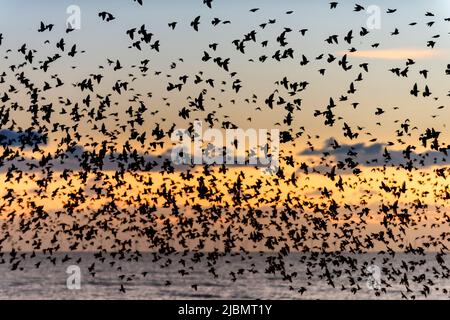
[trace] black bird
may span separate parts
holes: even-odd
[[[203,3],[207,5],[209,9],[210,8],[211,9],[212,8],[212,4],[213,0],[203,0]]]
[[[102,20],[106,21],[107,22],[114,20],[115,18],[112,14],[105,11],[98,13],[98,16],[102,18]]]
[[[200,23],[200,16],[197,16],[190,24],[190,26],[194,28],[194,30],[198,32],[198,27]]]

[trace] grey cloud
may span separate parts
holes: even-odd
[[[31,131],[17,132],[5,129],[0,130],[0,145],[4,147],[19,147],[23,146],[28,147],[33,147],[37,145],[46,144],[47,140],[46,136],[42,135],[42,134]]]
[[[406,166],[410,163],[413,163],[415,167],[427,167],[437,165],[450,165],[450,159],[444,152],[432,151],[427,151],[422,153],[418,153],[413,150],[409,153],[409,159],[405,146],[405,150],[390,150],[389,147],[381,143],[371,144],[360,143],[356,144],[341,144],[340,148],[334,149],[331,142],[335,139],[330,139],[325,144],[322,149],[309,150],[304,150],[298,154],[304,156],[322,155],[326,153],[334,157],[338,161],[344,162],[349,158],[363,166],[372,167],[377,167],[385,165]],[[449,149],[442,150],[447,152]],[[385,150],[387,150],[386,157],[385,154]]]

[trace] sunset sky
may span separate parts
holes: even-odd
[[[54,172],[47,190],[41,194],[35,180],[44,173],[39,169],[28,170],[16,159],[2,163],[0,181],[5,188],[0,193],[7,194],[9,188],[15,192],[14,200],[0,199],[1,215],[5,222],[9,213],[34,216],[29,206],[31,200],[53,215],[71,201],[68,194],[79,189],[86,202],[77,208],[82,221],[89,223],[89,215],[109,201],[108,196],[97,197],[92,187],[111,188],[122,211],[111,224],[117,223],[125,239],[130,234],[124,224],[126,212],[143,204],[158,208],[159,225],[166,218],[176,220],[165,200],[158,192],[166,188],[173,192],[175,202],[187,216],[196,214],[192,208],[196,203],[207,209],[216,204],[225,208],[234,201],[229,186],[244,173],[243,185],[251,199],[241,209],[257,208],[269,211],[290,206],[312,213],[315,205],[324,207],[332,199],[341,206],[340,216],[330,223],[341,223],[359,219],[356,213],[365,206],[371,209],[368,230],[357,230],[357,234],[364,235],[378,229],[383,216],[378,210],[383,204],[398,201],[400,207],[413,211],[417,198],[428,206],[417,210],[418,231],[411,228],[408,241],[416,243],[415,237],[424,234],[437,234],[449,226],[430,229],[432,223],[444,221],[450,204],[445,195],[448,190],[448,178],[439,177],[434,170],[448,167],[450,159],[440,152],[421,145],[420,137],[428,127],[440,131],[440,148],[448,146],[450,139],[447,123],[450,118],[449,76],[445,72],[450,61],[450,21],[450,4],[447,0],[381,1],[357,1],[366,8],[373,4],[381,8],[380,28],[363,37],[359,35],[362,27],[367,28],[368,12],[353,12],[354,3],[340,1],[337,9],[329,10],[329,1],[289,1],[249,0],[215,1],[212,10],[201,3],[182,0],[158,1],[146,0],[144,6],[129,5],[133,1],[82,1],[30,0],[14,1],[0,0],[0,31],[2,35],[0,71],[8,73],[0,85],[0,96],[13,86],[19,91],[8,91],[8,106],[15,102],[24,107],[10,113],[17,125],[12,130],[10,121],[1,128],[16,131],[31,127],[28,92],[17,80],[16,75],[22,71],[41,89],[47,81],[53,88],[41,93],[39,106],[52,103],[55,110],[52,121],[71,126],[75,124],[68,114],[59,114],[68,98],[82,107],[88,93],[95,107],[109,93],[111,106],[106,113],[108,117],[97,122],[112,130],[127,124],[131,117],[125,112],[131,106],[138,108],[141,102],[149,109],[144,113],[145,125],[137,127],[140,134],[147,132],[148,142],[153,142],[152,131],[157,123],[164,132],[172,127],[187,128],[192,121],[205,119],[209,113],[214,112],[215,128],[221,128],[221,122],[227,120],[241,128],[292,130],[292,134],[304,132],[293,141],[282,145],[282,156],[293,155],[295,166],[283,165],[286,179],[277,182],[277,176],[262,176],[259,170],[246,166],[232,166],[226,175],[213,168],[214,176],[203,175],[201,166],[193,168],[194,177],[190,182],[183,179],[186,167],[177,168],[174,173],[161,172],[160,168],[147,172],[126,173],[125,185],[116,185],[114,165],[103,170],[105,175],[97,180],[95,174],[89,173],[85,183],[76,173],[80,170],[74,158],[53,168]],[[126,142],[149,159],[161,162],[157,155],[169,156],[172,145],[168,136],[164,137],[165,147],[156,149],[129,139],[129,129],[110,136],[102,135],[86,117],[81,120],[76,130],[81,136],[77,144],[80,150],[99,150],[104,139],[120,154]],[[356,150],[361,174],[356,176],[350,169],[336,171],[344,179],[345,191],[340,190],[327,174],[338,161],[344,162],[350,150]],[[130,47],[133,42],[125,32],[132,28],[139,29],[143,23],[153,35],[152,41],[160,40],[160,53],[144,46],[142,51]],[[65,147],[57,145],[64,136],[63,130],[48,133],[49,140],[40,153],[27,148],[18,153],[37,165],[42,156]],[[283,123],[287,111],[279,105],[270,110],[264,101],[273,93],[291,101],[300,97],[301,105],[289,126]],[[81,10],[81,29],[65,34],[68,5],[78,5]],[[192,111],[189,119],[181,119],[178,112],[205,89],[205,111]],[[412,158],[417,159],[429,152],[421,167],[410,172],[400,167],[406,163],[402,153],[408,145],[416,146]],[[210,187],[223,196],[217,203],[213,196],[200,200],[197,189],[199,177],[204,177]],[[291,82],[308,82],[307,89],[292,96],[280,85],[275,85],[286,77]],[[105,77],[92,93],[73,85],[93,75],[101,74]],[[36,49],[34,63],[12,71],[9,66],[24,63],[23,55],[17,51],[25,43],[28,50]],[[230,72],[237,72],[233,77],[211,61],[201,61],[205,51],[212,57],[230,58]],[[331,97],[336,105],[334,126],[324,125],[325,118],[315,113],[325,111]],[[232,40],[241,39],[252,30],[256,30],[256,42],[246,42],[245,55],[236,50]],[[381,182],[394,186],[407,185],[407,191],[398,198],[380,189]],[[39,69],[39,62],[58,52],[63,56],[45,72]],[[12,164],[24,169],[24,178],[8,180],[7,169]],[[294,59],[273,60],[274,52],[294,48]],[[398,77],[389,69],[406,68],[407,58],[416,61],[409,68],[408,77]],[[127,81],[131,89],[119,95],[111,89],[118,80]],[[190,76],[182,90],[166,91],[169,83],[179,83],[182,75]],[[344,122],[360,135],[355,140],[343,135]],[[260,194],[255,194],[250,187],[259,179],[267,183]],[[292,29],[286,35],[287,47],[280,48],[277,38],[286,28]],[[102,10],[112,13],[117,18],[109,23],[97,17]],[[201,71],[203,80],[214,79],[214,88],[204,82],[194,85],[195,76]],[[338,62],[346,53],[352,70],[344,71]],[[41,21],[55,26],[52,32],[37,32]],[[398,136],[397,132],[405,122],[409,124],[411,135]],[[225,215],[216,221],[218,229],[225,229],[230,221]],[[29,248],[18,233],[12,232],[14,240],[23,248]],[[189,22],[200,15],[199,33],[193,30]],[[383,169],[385,147],[391,153],[392,161]],[[65,168],[74,170],[69,180],[58,177]],[[344,147],[340,153],[329,146],[332,138]],[[62,54],[55,45],[63,37],[67,49]],[[237,93],[231,87],[236,78],[241,80],[242,89]],[[138,68],[144,59],[149,59],[148,71],[140,72]],[[324,39],[338,34],[339,44],[328,44]],[[211,22],[215,17],[232,23],[212,26]],[[354,37],[352,44],[345,43],[344,38],[351,29]],[[74,58],[66,56],[74,43],[78,52]],[[54,88],[56,74],[65,84],[59,88]],[[419,93],[417,98],[409,93],[417,82]],[[356,89],[356,94],[346,94],[352,81]],[[431,97],[421,96],[426,85],[431,91]],[[310,61],[306,66],[299,65],[303,54]],[[332,64],[326,61],[329,53],[337,58]],[[117,71],[112,70],[118,59],[123,68]],[[79,218],[66,216],[68,226]],[[270,19],[276,19],[276,23],[260,28]],[[216,52],[209,48],[211,43],[219,43]],[[427,41],[436,41],[434,49],[427,47]],[[174,31],[167,25],[174,21],[178,22]],[[301,168],[302,162],[310,168],[307,174]],[[369,73],[358,65],[368,63]],[[349,96],[347,101],[338,101],[342,94]],[[297,183],[286,181],[293,173]],[[356,206],[350,214],[344,206]],[[263,55],[268,57],[264,64],[258,60]],[[331,193],[331,198],[324,195],[324,187]],[[396,13],[387,14],[386,10],[396,8]],[[427,80],[420,72],[428,69]],[[248,250],[262,249],[248,244]],[[153,180],[149,187],[144,185],[148,179]],[[303,37],[300,29],[309,29]],[[364,81],[355,81],[361,73]],[[140,221],[131,221],[131,225],[140,225]],[[391,35],[397,27],[400,34]],[[253,8],[261,8],[253,13],[248,11]],[[106,59],[115,61],[110,67]],[[385,112],[377,116],[377,108]],[[431,28],[425,24],[435,21]],[[267,39],[267,47],[260,46]],[[318,72],[326,68],[324,76]],[[107,244],[109,239],[99,236]]]

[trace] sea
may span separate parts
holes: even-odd
[[[142,253],[137,261],[131,257],[114,258],[108,257],[102,262],[95,258],[92,253],[53,254],[57,259],[52,261],[42,254],[25,260],[17,266],[16,270],[11,270],[9,253],[3,256],[4,263],[0,265],[0,299],[54,300],[141,299],[149,300],[200,299],[219,300],[252,299],[298,300],[302,299],[339,300],[371,300],[376,299],[395,300],[405,298],[412,299],[449,299],[450,283],[446,270],[450,265],[450,261],[445,255],[443,264],[438,264],[434,253],[421,256],[398,254],[393,257],[388,255],[374,254],[346,255],[354,266],[336,263],[328,256],[315,256],[313,263],[302,254],[290,254],[282,260],[292,279],[287,279],[278,272],[270,273],[268,261],[278,255],[267,253],[262,254],[236,255],[229,255],[222,257],[213,265],[204,258],[193,262],[194,255],[174,254],[157,260],[153,253]],[[333,276],[332,284],[323,276],[327,269]],[[407,276],[409,290],[400,282]],[[179,263],[181,259],[186,267]],[[352,292],[350,288],[359,288]]]

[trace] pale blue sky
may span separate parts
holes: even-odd
[[[231,59],[230,69],[238,72],[237,78],[242,79],[243,87],[239,95],[229,91],[223,95],[212,89],[208,98],[214,97],[226,107],[220,110],[213,106],[207,111],[216,110],[219,115],[229,115],[232,120],[244,127],[249,125],[245,120],[249,115],[254,118],[253,126],[270,127],[276,122],[282,122],[285,113],[264,108],[264,101],[275,89],[274,82],[286,76],[293,81],[309,81],[310,87],[302,96],[303,108],[294,121],[295,127],[306,126],[309,132],[327,137],[340,134],[342,123],[333,128],[325,127],[322,119],[311,116],[316,108],[324,110],[330,97],[338,98],[360,71],[357,67],[359,63],[370,62],[370,70],[362,84],[357,84],[358,92],[346,102],[338,105],[336,114],[345,118],[347,122],[371,128],[377,136],[387,138],[393,134],[395,127],[391,120],[411,118],[420,127],[443,126],[450,115],[448,110],[440,111],[441,117],[433,119],[436,107],[449,102],[445,95],[450,88],[444,72],[446,64],[450,61],[450,22],[444,22],[444,18],[450,17],[450,3],[444,0],[386,1],[358,1],[362,6],[378,5],[382,8],[381,30],[372,30],[368,36],[361,38],[357,36],[361,27],[366,25],[367,13],[353,11],[354,2],[341,1],[336,10],[329,10],[329,1],[214,0],[212,10],[203,5],[201,0],[191,1],[182,0],[160,1],[146,0],[142,7],[130,0],[112,1],[80,1],[32,0],[12,1],[0,0],[0,29],[5,38],[1,53],[10,47],[14,51],[9,60],[0,60],[2,69],[15,61],[17,48],[25,43],[38,50],[37,57],[42,58],[57,52],[54,43],[64,36],[68,45],[76,43],[79,50],[86,50],[86,54],[70,59],[66,57],[55,65],[47,74],[61,73],[67,83],[78,81],[93,73],[99,73],[98,65],[105,65],[107,58],[120,59],[125,67],[150,58],[150,69],[163,71],[163,76],[140,79],[133,83],[139,93],[153,92],[152,109],[174,122],[179,109],[186,104],[186,97],[198,95],[202,86],[186,86],[182,93],[167,93],[165,89],[169,81],[175,81],[180,75],[187,74],[192,78],[200,70],[205,71],[205,78],[215,78],[216,82],[225,81],[231,86],[231,78],[214,64],[200,61],[204,52]],[[372,43],[381,42],[380,49],[395,49],[399,48],[427,50],[426,43],[433,35],[440,34],[435,51],[441,53],[435,57],[421,60],[412,68],[409,79],[399,79],[387,71],[394,67],[404,67],[404,61],[353,58],[351,62],[354,66],[352,72],[344,73],[335,62],[332,66],[323,61],[314,61],[314,57],[322,53],[335,55],[350,48],[342,39],[351,28],[356,36],[352,45],[360,50],[369,49]],[[143,24],[161,41],[161,54],[145,48],[142,52],[127,48],[131,43],[124,31]],[[288,37],[289,46],[295,49],[295,60],[275,62],[270,59],[265,63],[250,63],[247,59],[257,60],[263,54],[271,56],[279,47],[275,40],[286,26],[294,30]],[[66,7],[73,4],[79,5],[82,13],[82,29],[65,35]],[[230,42],[255,29],[257,33],[257,44],[248,44],[246,56],[238,53]],[[428,84],[440,101],[410,97],[409,91],[416,81],[422,86]],[[135,70],[126,68],[120,73],[106,73],[104,92],[110,91],[109,84]],[[381,106],[388,109],[399,105],[401,112],[396,114],[391,111],[383,118],[374,117],[375,108]],[[254,107],[242,102],[254,93],[259,97],[257,105],[265,111],[255,114]],[[53,32],[36,33],[41,21],[56,24]],[[104,22],[96,15],[101,11],[111,12],[117,19],[111,22]],[[323,40],[331,34],[339,34],[340,45],[328,45]],[[189,24],[197,15],[201,16],[200,32],[194,32]],[[215,17],[232,21],[230,25],[212,26],[210,22]],[[425,68],[430,70],[430,77],[426,82],[417,72]],[[298,64],[303,53],[312,63],[303,68]],[[47,81],[40,72],[31,72],[30,76],[40,82]],[[275,18],[278,22],[262,30],[258,25]],[[163,107],[162,97],[168,97],[173,105],[172,109]],[[185,60],[172,71],[169,65],[181,57]],[[210,50],[207,45],[214,42],[220,43],[217,52]],[[355,112],[349,103],[359,101],[362,106]],[[166,24],[173,21],[179,22],[174,32]],[[326,77],[319,76],[317,69],[327,68]],[[310,29],[304,38],[299,35],[298,29]],[[401,35],[394,37],[389,35],[397,26]],[[268,48],[261,48],[259,42],[269,40]],[[385,14],[388,8],[399,9],[395,14]],[[383,129],[373,125],[379,120],[383,120]],[[424,25],[430,21],[437,21],[431,29]],[[257,13],[249,13],[250,8],[260,7]],[[425,17],[427,11],[433,12],[436,17]],[[229,99],[236,99],[236,105],[229,104]],[[295,11],[290,16],[284,13],[289,10]],[[76,70],[69,69],[71,65],[78,65]],[[407,26],[412,22],[417,22],[418,26]],[[52,44],[43,45],[48,38]],[[168,73],[172,75],[171,79],[164,77]]]

